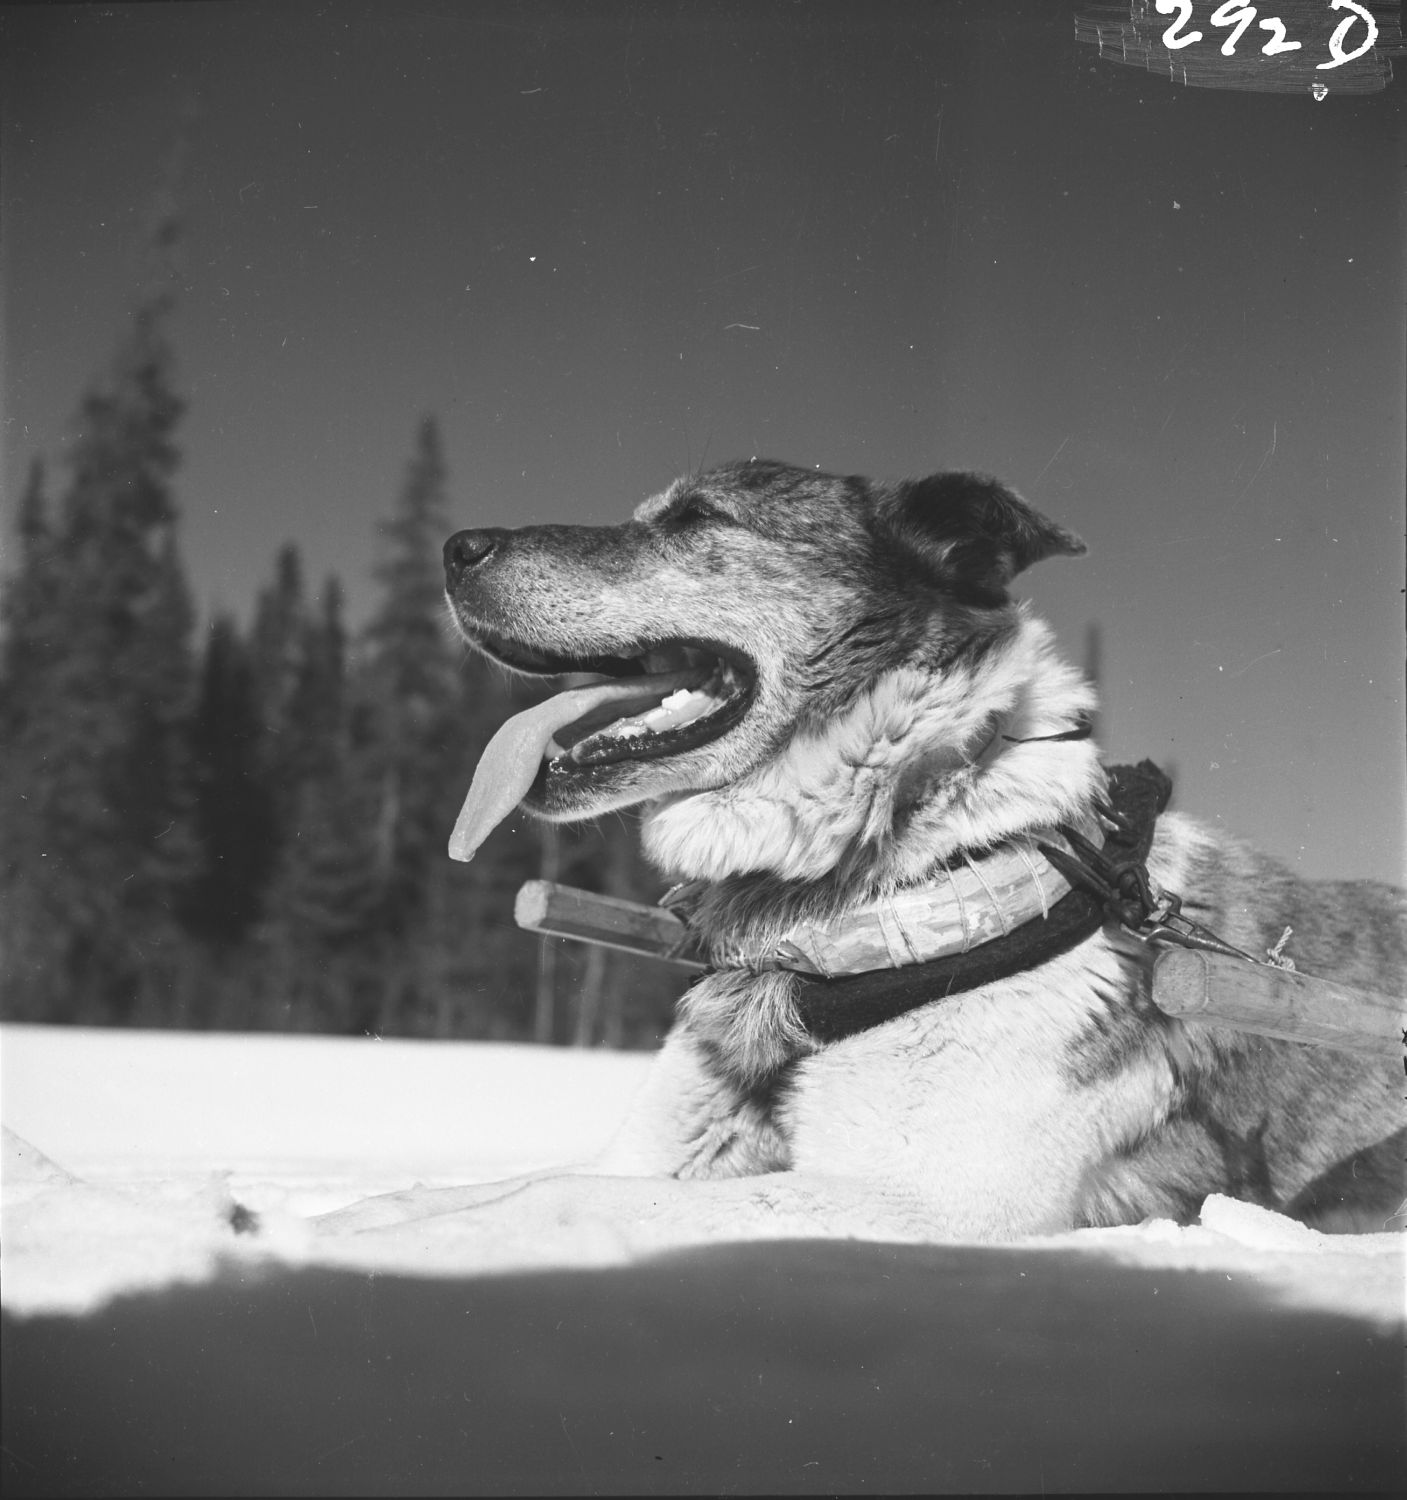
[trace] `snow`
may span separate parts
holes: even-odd
[[[1394,1490],[1407,1470],[1402,1431],[1402,1237],[1326,1238],[1255,1206],[1209,1198],[1196,1227],[1157,1223],[994,1247],[810,1241],[725,1245],[625,1262],[616,1246],[589,1247],[568,1266],[485,1267],[451,1215],[432,1232],[313,1239],[305,1217],[390,1188],[491,1178],[589,1156],[610,1134],[651,1061],[648,1056],[469,1044],[115,1032],[0,1027],[0,1115],[12,1129],[3,1169],[3,1486],[8,1494],[1014,1493]],[[259,1213],[260,1235],[232,1233],[234,1205]]]
[[[11,1026],[0,1028],[0,1119],[20,1144],[8,1140],[3,1173],[4,1305],[15,1313],[92,1311],[120,1293],[209,1278],[224,1255],[275,1253],[303,1262],[311,1253],[297,1221],[414,1182],[436,1185],[489,1180],[586,1158],[607,1142],[650,1062],[649,1054],[555,1049],[520,1045],[239,1034],[175,1033]],[[232,1238],[222,1212],[236,1202],[261,1215],[273,1243],[258,1247]]]
[[[466,1274],[451,1225],[444,1233],[345,1245],[311,1240],[303,1220],[372,1194],[410,1185],[486,1181],[587,1158],[608,1140],[651,1062],[649,1055],[476,1043],[112,1031],[14,1026],[0,1028],[0,1115],[9,1131],[3,1177],[4,1303],[16,1315],[92,1313],[122,1294],[211,1281],[231,1259],[428,1276]],[[1346,1314],[1382,1329],[1403,1317],[1404,1235],[1324,1236],[1264,1209],[1214,1196],[1191,1228],[1160,1222],[1025,1241],[1008,1253],[1079,1251],[1095,1265],[1154,1267],[1249,1281],[1286,1306]],[[234,1236],[229,1219],[236,1203],[260,1216],[260,1236]]]

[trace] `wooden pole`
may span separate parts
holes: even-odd
[[[1330,980],[1201,950],[1171,947],[1158,954],[1153,971],[1153,1000],[1163,1012],[1178,1019],[1218,1024],[1278,1038],[1378,1056],[1395,1056],[1401,1053],[1407,1021],[1407,1005],[1403,1000],[1346,986]]]
[[[704,961],[688,949],[690,933],[682,921],[666,909],[598,894],[546,880],[532,880],[520,887],[515,903],[515,922],[526,930],[585,941],[666,960],[694,970],[706,967]]]
[[[551,1044],[555,1029],[555,1004],[558,949],[550,934],[545,934],[539,945],[538,966],[534,1003],[533,1039],[537,1044]],[[555,825],[546,825],[541,828],[541,868],[545,875],[554,876],[561,867],[560,835]]]
[[[1153,974],[1153,1000],[1164,1013],[1182,1020],[1216,1024],[1306,1044],[1332,1047],[1378,1057],[1399,1056],[1407,1039],[1407,1002],[1314,976],[1201,950],[1167,947],[1156,956]],[[691,946],[688,927],[667,909],[601,895],[548,881],[528,881],[519,891],[514,911],[518,924],[528,930],[603,945],[672,962],[695,971],[707,966]]]

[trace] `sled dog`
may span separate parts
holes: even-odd
[[[568,679],[561,694],[509,724],[483,766],[489,824],[517,803],[553,822],[639,808],[644,845],[711,966],[684,991],[674,1026],[616,1142],[588,1167],[504,1183],[388,1195],[327,1217],[332,1232],[456,1214],[460,1229],[538,1260],[596,1236],[630,1253],[722,1240],[823,1236],[909,1241],[992,1240],[1161,1217],[1189,1222],[1209,1193],[1237,1196],[1333,1231],[1402,1227],[1401,1070],[1347,1053],[1168,1019],[1150,1001],[1148,944],[1100,912],[1050,938],[1069,902],[1093,898],[1059,881],[1044,850],[1114,852],[1223,940],[1262,959],[1289,926],[1298,968],[1388,993],[1407,969],[1407,911],[1396,889],[1368,882],[1308,883],[1266,856],[1164,806],[1168,786],[1154,767],[1106,769],[1091,736],[1093,688],[1057,653],[1050,630],[1008,592],[1013,578],[1041,560],[1084,553],[1084,543],[989,477],[958,472],[887,484],[754,460],[679,479],[617,526],[463,530],[445,544],[447,596],[457,630],[477,649],[515,672]],[[955,948],[915,962],[901,923],[892,959],[855,974],[827,967],[858,921],[958,892]]]

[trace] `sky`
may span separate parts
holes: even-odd
[[[180,430],[184,551],[202,609],[247,612],[285,539],[299,543],[310,577],[341,576],[354,622],[372,608],[376,521],[390,512],[423,413],[441,422],[456,518],[464,525],[615,521],[683,470],[753,454],[885,477],[971,467],[997,474],[1090,544],[1088,558],[1044,563],[1020,583],[1078,661],[1097,622],[1109,760],[1155,759],[1176,772],[1176,803],[1262,844],[1311,876],[1404,878],[1403,649],[1404,381],[1401,79],[1377,93],[1327,97],[1197,89],[1108,61],[1074,40],[1076,5],[995,0],[869,4],[811,1],[215,3],[0,6],[0,269],[3,273],[3,539],[31,459],[44,457],[56,492],[78,397],[113,350],[142,279],[152,200],[178,156],[182,292],[172,331],[187,411]]]

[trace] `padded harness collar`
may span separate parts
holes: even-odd
[[[1072,949],[1095,933],[1107,920],[1123,918],[1123,912],[1091,890],[1077,887],[1050,906],[1048,916],[1034,918],[1007,934],[967,950],[920,963],[829,978],[798,973],[793,999],[802,1024],[817,1041],[833,1042],[883,1023],[915,1008],[1035,968]],[[1112,828],[1100,852],[1106,865],[1146,881],[1145,866],[1157,817],[1165,809],[1173,787],[1169,776],[1147,759],[1136,766],[1118,766],[1107,769]]]

